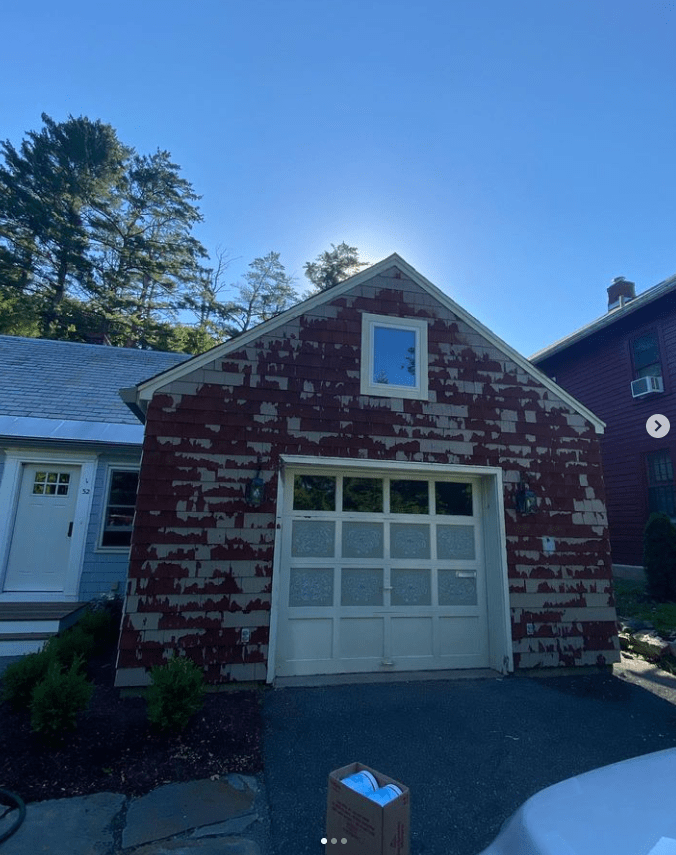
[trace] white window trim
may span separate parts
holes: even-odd
[[[96,552],[123,554],[127,554],[130,550],[130,546],[105,546],[102,544],[105,528],[105,523],[109,501],[110,489],[113,472],[122,471],[133,471],[140,474],[140,467],[136,465],[110,463],[107,466],[104,489],[102,499],[102,507],[101,516],[97,541]]]
[[[428,400],[428,345],[427,324],[425,320],[362,313],[361,366],[361,384],[360,391],[362,395],[396,398],[405,398],[421,400]],[[416,387],[406,386],[378,384],[372,382],[374,354],[374,329],[377,325],[416,332]]]

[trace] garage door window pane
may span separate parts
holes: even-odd
[[[382,479],[361,478],[345,477],[343,481],[343,510],[350,512],[360,512],[381,513],[383,509],[383,483]]]
[[[295,510],[335,511],[335,499],[336,477],[326,476],[295,475],[294,482],[294,499],[293,506]]]
[[[391,574],[392,593],[391,598],[391,605],[398,605],[413,606],[420,605],[431,605],[430,569],[392,569]]]
[[[446,515],[472,515],[472,485],[468,483],[442,482],[435,482],[436,509],[436,513]]]
[[[342,557],[372,558],[383,558],[383,523],[368,523],[344,522],[342,528]]]
[[[291,568],[289,607],[321,607],[333,605],[333,568],[323,568],[311,569],[305,568]]]
[[[442,559],[456,559],[475,560],[474,526],[468,525],[437,525],[437,558]]]
[[[453,570],[439,569],[438,574],[438,587],[439,605],[477,605],[476,580],[476,573],[472,571]]]
[[[341,583],[341,606],[383,606],[383,570],[370,568],[343,568]]]
[[[411,558],[430,559],[430,529],[429,525],[407,524],[398,524],[392,523],[390,534],[390,556],[395,559]]]
[[[390,488],[390,509],[392,513],[428,514],[429,510],[428,481],[400,480],[392,480]]]
[[[319,521],[297,520],[293,522],[292,535],[292,555],[299,557],[333,557],[334,553],[335,533],[335,523],[330,521]]]

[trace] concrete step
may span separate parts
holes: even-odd
[[[87,604],[82,602],[2,602],[0,606],[0,656],[18,656],[40,650],[47,639],[68,628],[77,622]]]

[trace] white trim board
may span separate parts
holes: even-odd
[[[248,331],[195,357],[121,393],[124,400],[144,411],[156,391],[215,360],[243,347],[260,337],[270,333],[279,327],[325,303],[331,301],[389,269],[395,267],[504,354],[525,372],[562,400],[572,409],[594,425],[596,433],[603,434],[606,424],[567,392],[534,366],[531,362],[506,343],[401,258],[398,254],[394,254],[340,283],[303,301],[272,319],[262,323]]]

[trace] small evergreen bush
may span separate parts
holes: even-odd
[[[104,647],[114,640],[116,631],[114,624],[113,617],[110,610],[106,608],[93,609],[89,608],[75,626],[86,634],[92,637],[96,648]]]
[[[38,683],[44,679],[50,665],[54,660],[54,651],[51,645],[47,644],[41,651],[27,654],[17,661],[10,664],[6,669],[2,677],[2,700],[8,702],[16,709],[27,709],[30,704],[33,690]]]
[[[56,660],[52,661],[43,680],[36,685],[33,691],[30,705],[32,729],[50,738],[54,738],[75,729],[78,714],[88,706],[94,688],[81,671],[83,663],[81,657],[76,656],[67,670]]]
[[[78,624],[50,640],[48,646],[54,656],[62,666],[69,669],[74,660],[78,659],[82,670],[86,662],[94,652],[95,646],[95,640],[93,635],[87,632]]]
[[[659,513],[652,513],[649,518],[644,531],[644,550],[643,559],[649,593],[653,598],[663,601],[676,600],[676,529],[667,515]]]
[[[204,693],[204,677],[202,671],[188,658],[176,656],[165,665],[151,668],[152,683],[147,692],[147,709],[149,721],[161,730],[170,731],[183,730],[192,716],[202,708]]]

